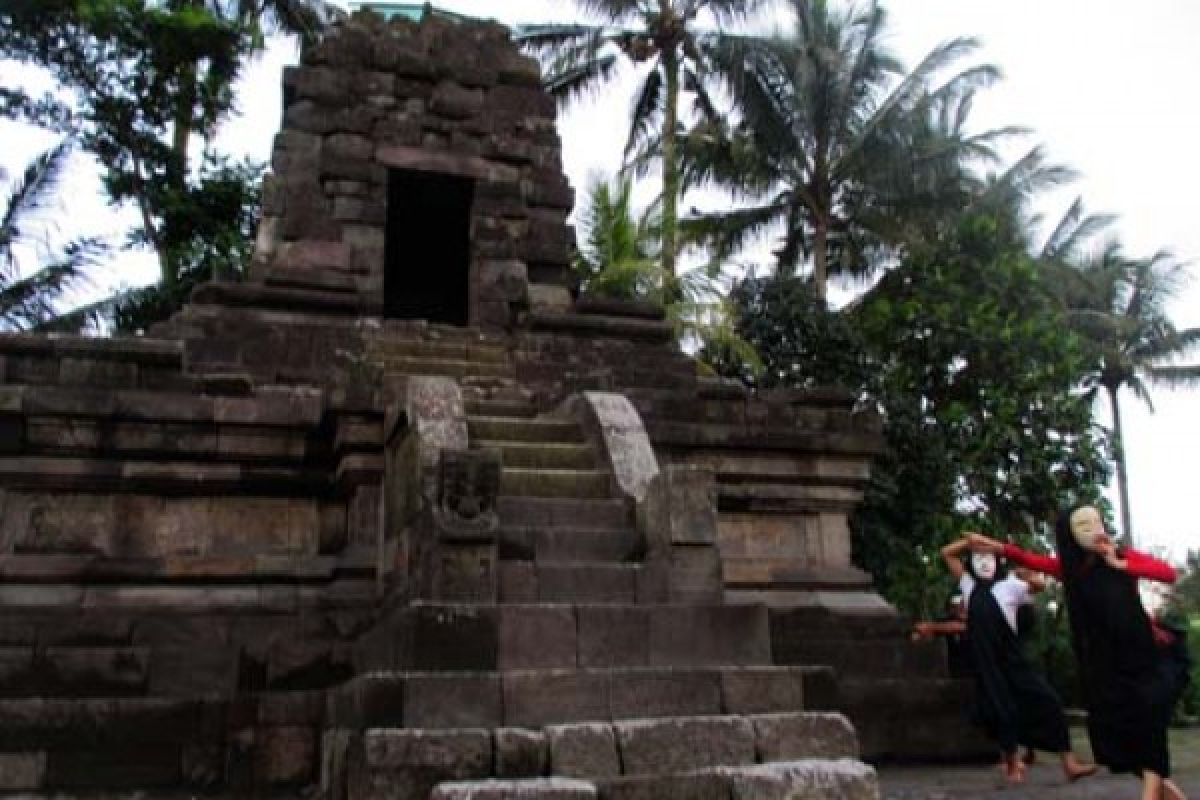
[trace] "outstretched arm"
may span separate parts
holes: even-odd
[[[944,563],[949,571],[956,581],[960,580],[964,572],[962,557],[967,551],[969,546],[969,537],[965,536],[944,546],[940,552]]]
[[[911,638],[915,641],[929,640],[939,635],[949,636],[963,634],[966,630],[966,624],[958,620],[945,620],[943,621],[931,621],[919,622],[914,625]]]
[[[1042,555],[1028,552],[1011,543],[1001,544],[1001,554],[1012,563],[1025,568],[1061,579],[1061,565],[1058,557]]]

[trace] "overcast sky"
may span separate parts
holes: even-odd
[[[1045,198],[1040,205],[1047,218],[1057,218],[1076,194],[1082,194],[1089,210],[1120,215],[1115,229],[1131,254],[1147,254],[1166,247],[1188,262],[1200,259],[1200,227],[1196,197],[1200,181],[1200,112],[1195,85],[1200,76],[1200,3],[1195,0],[895,0],[884,4],[890,13],[892,47],[910,66],[941,40],[966,35],[982,40],[981,59],[1000,66],[1006,80],[978,97],[972,119],[979,129],[1018,124],[1036,131],[1023,146],[1043,142],[1052,158],[1080,170],[1082,178],[1067,190]],[[1123,396],[1134,523],[1140,545],[1166,548],[1176,557],[1200,546],[1200,536],[1186,504],[1200,476],[1200,419],[1195,412],[1198,393],[1154,391],[1155,415],[1130,396]],[[619,86],[560,118],[566,172],[579,189],[591,172],[610,172],[619,167],[630,97]],[[279,121],[279,69],[296,58],[292,47],[275,47],[248,74],[240,102],[245,114],[225,127],[224,146],[266,159]],[[567,0],[436,0],[435,6],[512,23],[572,19],[574,6]],[[14,171],[47,139],[17,132],[13,126],[0,123],[0,164]],[[1192,283],[1171,310],[1179,327],[1200,326],[1200,282]],[[138,284],[153,277],[153,261],[128,258],[112,280]],[[72,213],[91,231],[118,225],[92,210]],[[72,208],[92,209],[95,205],[81,188],[72,199]]]

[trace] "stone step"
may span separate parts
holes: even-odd
[[[509,360],[509,353],[504,347],[470,342],[454,342],[405,339],[376,339],[367,341],[366,352],[370,355],[383,358],[406,358],[477,362],[500,364],[507,364]]]
[[[915,642],[904,639],[898,640],[808,639],[794,642],[786,654],[775,653],[781,663],[826,664],[837,667],[845,677],[890,678],[899,675],[947,675],[945,644],[939,641]]]
[[[511,442],[555,442],[559,443],[574,442],[579,443],[584,442],[583,431],[576,421],[538,418],[534,419],[511,417],[489,417],[468,415],[467,420],[470,439]]]
[[[0,752],[32,751],[71,746],[92,746],[99,750],[147,744],[166,745],[223,740],[228,708],[222,702],[168,698],[38,698],[0,699]]]
[[[524,399],[472,398],[464,391],[464,405],[467,414],[472,416],[489,417],[510,417],[530,419],[538,414],[536,407],[529,401]]]
[[[550,527],[528,527],[505,525],[499,529],[499,555],[502,560],[547,562],[625,562],[640,561],[645,555],[644,537],[633,528],[597,529],[558,526]]]
[[[90,646],[54,646],[37,648],[12,646],[0,647],[0,697],[113,697],[142,695],[147,688],[150,647],[94,645]]]
[[[567,443],[551,442],[514,442],[480,440],[473,443],[476,448],[494,448],[501,452],[503,465],[508,468],[577,469],[596,469],[599,463],[599,458],[590,444],[571,442]]]
[[[505,334],[484,331],[477,328],[431,323],[425,320],[411,320],[390,319],[382,321],[382,325],[371,334],[376,341],[407,340],[426,342],[466,343],[485,346],[506,346],[509,340]]]
[[[446,360],[431,358],[399,357],[386,356],[378,359],[384,372],[390,374],[425,375],[447,376],[461,378],[468,376],[512,377],[514,371],[509,364],[459,360]]]
[[[772,609],[771,614],[773,625],[803,633],[804,638],[816,638],[887,639],[908,638],[910,624],[904,617],[893,613],[856,614],[852,615],[831,613],[827,609],[795,607]]]
[[[971,706],[973,689],[971,680],[921,676],[911,674],[905,677],[879,678],[838,678],[836,707],[851,719],[859,733],[863,755],[871,760],[910,761],[919,760],[949,762],[986,761],[995,751],[995,746],[962,710]]]
[[[595,529],[628,529],[634,526],[634,507],[632,501],[624,498],[582,499],[501,495],[497,499],[497,508],[502,526],[520,526],[542,528],[551,528],[560,526]]]
[[[732,767],[719,767],[685,772],[621,777],[596,782],[597,796],[603,800],[638,800],[680,798],[691,800],[725,800],[729,798],[752,798],[756,800],[796,800],[800,798],[820,798],[824,800],[874,800],[880,796],[877,774],[871,766],[852,758],[824,759],[805,758],[791,761],[774,761],[761,764]]]
[[[498,605],[421,603],[398,611],[374,630],[355,657],[360,669],[472,672],[529,669],[584,669],[604,667],[766,666],[771,661],[765,609],[761,606],[630,604],[512,604]]]
[[[499,586],[500,603],[604,603],[633,604],[648,593],[638,590],[642,569],[641,564],[623,563],[576,563],[518,562],[506,561],[500,563]]]
[[[361,757],[348,761],[349,775],[336,777],[366,798],[387,787],[397,800],[426,800],[440,783],[483,782],[495,777],[506,782],[552,777],[591,782],[600,786],[600,797],[638,798],[717,798],[878,797],[873,770],[858,762],[854,732],[846,718],[836,714],[786,713],[780,714],[649,717],[604,723],[552,725],[539,730],[468,728],[432,729],[371,728],[361,735]],[[325,759],[328,764],[348,763],[335,757]],[[501,789],[493,779],[490,789]]]
[[[498,673],[376,672],[359,675],[328,693],[326,721],[331,728],[362,730],[374,728],[423,729],[519,727],[597,723],[653,717],[673,718],[738,714],[790,714],[827,708],[834,677],[828,668],[788,667],[635,668],[576,670],[516,670]],[[831,714],[809,715],[814,719]]]
[[[573,498],[607,498],[613,494],[612,476],[606,471],[594,469],[564,469],[512,467],[506,466],[501,471],[500,493],[510,496]]]
[[[454,781],[439,783],[434,788],[429,800],[593,800],[598,797],[596,786],[589,782],[563,778],[529,778],[513,780]]]

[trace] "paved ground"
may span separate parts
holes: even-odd
[[[1102,770],[1097,775],[1069,786],[1064,783],[1057,761],[1039,753],[1038,763],[1031,767],[1027,783],[1017,786],[1006,785],[997,767],[977,766],[881,768],[880,775],[884,800],[964,800],[971,798],[1004,800],[1138,800],[1140,784],[1131,776],[1113,776]],[[1200,800],[1200,729],[1172,731],[1171,741],[1174,778],[1191,800]],[[1073,732],[1079,754],[1088,755],[1086,736],[1081,729]]]

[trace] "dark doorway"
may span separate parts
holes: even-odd
[[[391,318],[418,319],[462,326],[468,325],[470,229],[469,225],[474,186],[472,179],[452,175],[406,170],[389,170],[384,285],[384,315]]]

